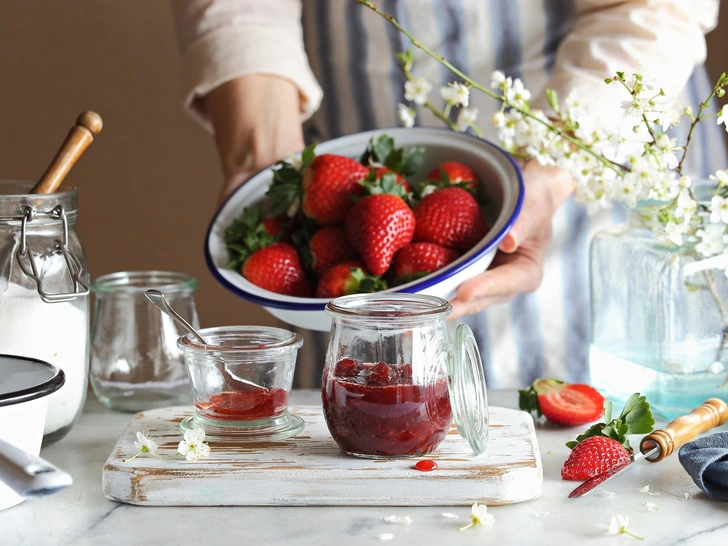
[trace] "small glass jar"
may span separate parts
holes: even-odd
[[[288,412],[288,400],[292,385],[298,349],[303,345],[301,335],[280,328],[257,326],[231,326],[205,329],[198,331],[207,344],[201,344],[191,333],[178,339],[178,346],[183,352],[191,383],[195,415],[182,421],[180,428],[184,431],[201,426],[211,440],[234,439],[238,441],[281,440],[299,434],[304,428],[303,419]]]
[[[185,369],[183,353],[177,348],[177,339],[186,331],[167,315],[159,312],[145,297],[146,290],[153,288],[163,291],[172,307],[194,326],[198,328],[198,318],[193,293],[197,286],[197,280],[186,274],[162,271],[132,271],[113,273],[99,277],[91,285],[95,300],[91,348],[91,384],[98,399],[110,409],[129,412],[190,403],[189,380]]]
[[[653,410],[667,420],[688,412],[708,398],[714,397],[728,401],[728,284],[725,254],[705,258],[698,250],[699,238],[687,235],[681,248],[659,239],[646,223],[652,215],[648,207],[632,212],[628,223],[608,229],[596,235],[591,245],[590,258],[591,292],[591,334],[590,367],[591,383],[616,401],[625,401],[634,391],[646,396]]]
[[[326,422],[334,440],[347,454],[367,458],[387,458],[418,457],[432,452],[446,437],[454,420],[461,435],[468,440],[473,451],[478,455],[485,450],[488,433],[488,411],[485,380],[476,341],[467,325],[457,326],[454,344],[449,342],[445,319],[452,308],[444,299],[418,294],[393,293],[389,294],[362,294],[336,298],[325,307],[332,320],[331,334],[322,381],[322,400]]]
[[[49,194],[29,194],[34,184],[30,182],[0,181],[0,325],[0,353],[39,359],[63,369],[66,379],[65,386],[50,396],[43,440],[45,444],[63,438],[80,416],[87,392],[89,352],[89,308],[88,271],[84,247],[75,228],[78,214],[76,189],[71,189]]]

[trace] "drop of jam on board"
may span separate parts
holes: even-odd
[[[438,469],[438,465],[434,460],[425,459],[417,462],[414,466],[415,469],[424,472],[429,472]]]
[[[256,420],[276,417],[282,414],[287,410],[288,398],[287,390],[279,388],[272,388],[266,391],[257,390],[252,392],[224,392],[213,395],[205,402],[195,404],[199,413],[206,418],[222,420]]]
[[[344,451],[355,454],[386,457],[421,456],[432,452],[448,434],[452,417],[446,377],[444,373],[433,373],[426,384],[413,384],[412,364],[391,364],[383,362],[362,363],[346,357],[324,373],[322,391],[322,400],[326,421],[333,438]]]

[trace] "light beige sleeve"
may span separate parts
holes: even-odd
[[[322,91],[310,68],[303,43],[300,0],[171,0],[172,7],[182,60],[184,104],[189,113],[210,129],[210,125],[199,106],[199,99],[223,83],[247,74],[268,74],[290,79],[300,91],[302,120],[308,119],[318,108],[322,98]]]
[[[616,85],[605,85],[604,79],[619,70],[629,74],[641,64],[651,76],[655,77],[669,93],[677,95],[686,84],[695,66],[705,61],[706,49],[704,34],[716,26],[719,0],[575,0],[573,25],[560,45],[550,81],[547,86],[556,90],[563,99],[573,87],[577,89],[583,102],[587,102],[604,119],[622,113],[614,111],[625,98],[623,89]],[[541,95],[533,102],[537,108],[547,109],[546,99]]]

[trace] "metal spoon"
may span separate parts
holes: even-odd
[[[206,346],[210,346],[195,328],[172,308],[161,291],[154,289],[150,289],[145,292],[145,295],[150,302],[180,325],[191,334],[202,344]],[[267,392],[268,389],[251,381],[235,376],[228,370],[227,365],[223,363],[223,374],[228,382],[233,386],[239,387],[241,385],[258,389]]]

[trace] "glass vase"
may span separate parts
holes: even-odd
[[[705,258],[696,249],[697,239],[688,237],[680,248],[662,240],[645,225],[643,212],[634,212],[627,223],[598,233],[592,242],[590,254],[591,298],[591,339],[590,364],[592,384],[614,400],[624,402],[634,391],[645,395],[656,413],[667,419],[686,413],[712,396],[728,401],[728,282],[723,255]]]

